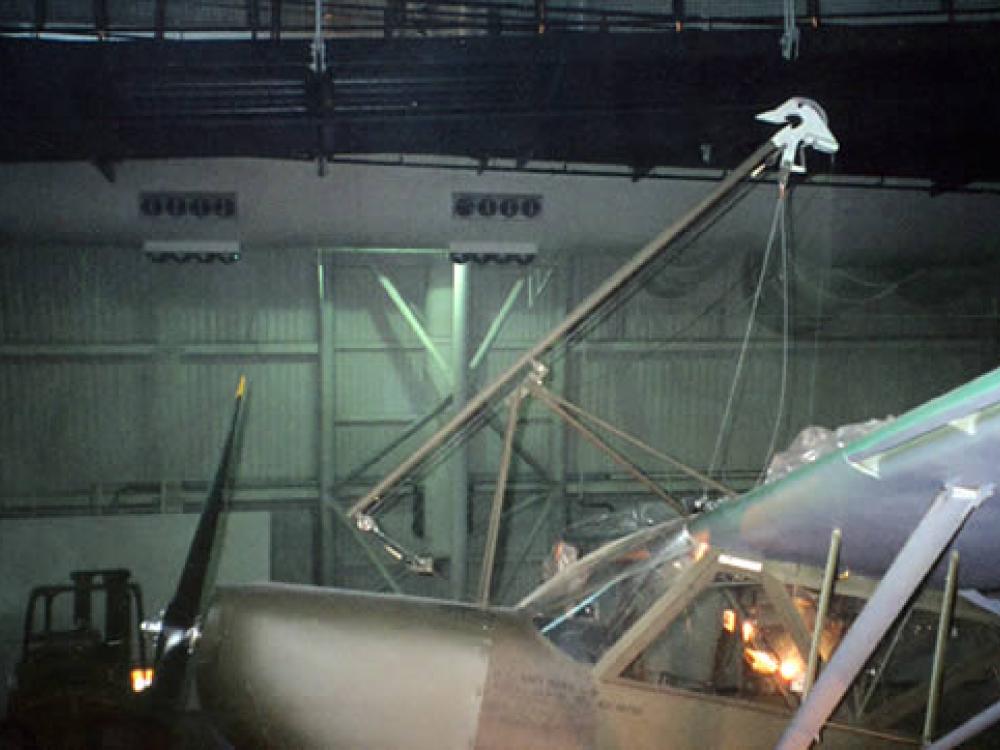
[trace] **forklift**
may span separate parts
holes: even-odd
[[[124,747],[127,737],[134,736],[134,725],[140,715],[138,697],[153,679],[141,628],[144,615],[141,590],[128,569],[100,569],[71,572],[71,584],[39,586],[31,590],[25,616],[22,655],[15,672],[16,684],[9,696],[6,717],[0,737],[0,748],[22,750],[86,750]]]

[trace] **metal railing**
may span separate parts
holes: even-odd
[[[559,32],[681,32],[685,30],[786,29],[792,21],[775,2],[735,2],[715,1],[655,3],[650,0],[585,0],[577,3],[542,0],[490,0],[444,1],[384,0],[344,2],[312,2],[308,0],[218,0],[211,2],[152,0],[109,7],[106,0],[55,4],[41,0],[31,4],[10,4],[0,9],[0,34],[33,36],[66,35],[97,38],[159,37],[168,38],[226,38],[271,39],[312,37],[318,19],[325,37],[531,35]],[[861,12],[856,4],[808,0],[795,3],[794,26],[818,28],[823,25],[893,25],[970,23],[1000,20],[1000,2],[977,0],[950,0],[933,6],[920,1],[871,3]]]

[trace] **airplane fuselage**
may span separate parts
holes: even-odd
[[[228,738],[241,750],[265,748],[380,750],[674,750],[711,747],[771,748],[789,719],[787,713],[626,679],[598,680],[590,665],[572,660],[539,634],[524,611],[295,586],[264,585],[222,589],[209,613],[197,655],[200,699]],[[830,727],[824,736],[824,747],[901,747],[909,743],[852,729]]]

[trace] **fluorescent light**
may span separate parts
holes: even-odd
[[[762,562],[745,558],[738,557],[725,554],[720,554],[718,558],[718,563],[731,567],[758,573],[762,571]]]

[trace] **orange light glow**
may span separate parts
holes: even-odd
[[[133,692],[137,693],[143,691],[151,685],[153,677],[153,668],[135,668],[131,670],[131,684]]]
[[[772,655],[766,651],[758,649],[744,648],[744,656],[753,671],[761,674],[768,675],[776,673],[779,668],[778,660]]]
[[[697,562],[703,558],[710,548],[710,546],[707,541],[701,540],[697,544],[694,550],[693,555],[694,561]]]
[[[736,613],[731,609],[725,609],[722,614],[723,620],[723,626],[724,630],[730,633],[734,633],[736,629]]]
[[[631,562],[642,561],[650,559],[651,555],[648,549],[641,548],[639,549],[633,550],[622,556],[621,561]]]
[[[797,658],[790,658],[782,661],[779,670],[780,675],[786,682],[792,682],[802,675],[804,666],[801,660]]]
[[[742,624],[742,637],[744,642],[748,643],[752,641],[756,633],[756,629],[754,623],[749,620],[744,620]]]

